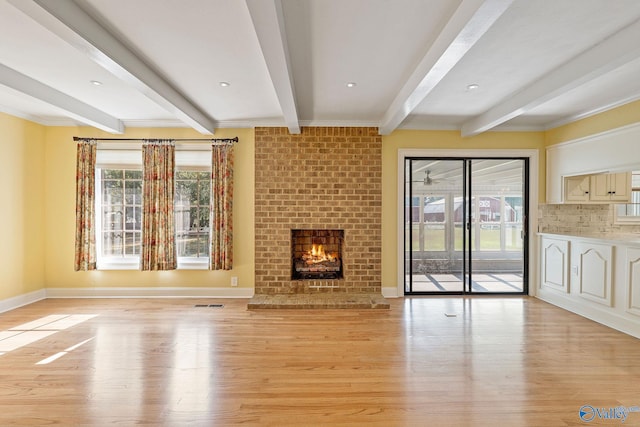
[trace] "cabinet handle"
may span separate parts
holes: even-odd
[[[589,194],[589,191],[585,191],[584,194]]]

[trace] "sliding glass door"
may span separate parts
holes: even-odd
[[[526,235],[528,159],[476,158],[406,158],[405,165],[404,243],[405,294],[527,293]]]
[[[466,236],[464,228],[467,205],[464,198],[465,182],[464,161],[451,159],[407,159],[405,170],[406,174],[405,185],[405,293],[422,293],[426,292],[441,293],[462,293],[464,289],[464,266],[466,253],[463,249]]]

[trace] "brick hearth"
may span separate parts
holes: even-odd
[[[381,295],[381,179],[382,173],[381,138],[376,128],[303,128],[300,135],[290,135],[287,128],[255,128],[255,225],[256,253],[255,294],[262,304],[267,296],[304,294],[308,296],[326,294],[343,294],[345,301],[355,300],[352,295]],[[291,280],[291,233],[292,229],[344,229],[343,254],[343,278],[332,280]]]

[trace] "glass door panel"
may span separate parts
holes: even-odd
[[[406,159],[405,167],[405,293],[463,293],[463,263],[464,259],[463,242],[464,209],[463,188],[464,161],[460,160],[426,159]]]
[[[525,198],[524,191],[525,187],[526,165],[524,159],[469,159],[471,181],[470,186],[471,207],[475,211],[471,216],[470,292],[475,293],[522,293],[524,289],[524,263]]]

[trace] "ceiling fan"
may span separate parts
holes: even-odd
[[[430,175],[431,171],[430,170],[426,170],[425,172],[425,176],[423,182],[425,186],[428,186],[433,184],[437,184],[441,181],[431,178]]]
[[[450,180],[446,179],[431,178],[431,170],[425,170],[425,174],[423,179],[413,180],[412,183],[417,184],[421,184],[425,186],[430,186],[436,184],[445,183]]]

